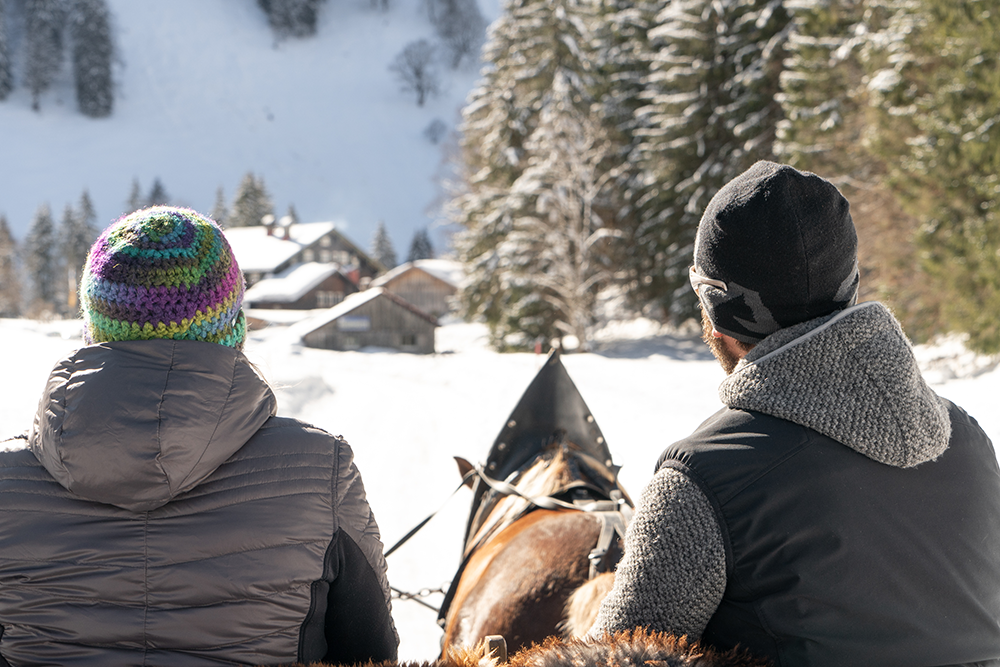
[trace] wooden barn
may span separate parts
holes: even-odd
[[[346,296],[359,290],[357,285],[341,271],[339,265],[310,262],[295,265],[270,278],[264,278],[247,289],[244,301],[250,308],[271,309],[294,309],[301,310],[331,307],[343,301]]]
[[[305,346],[342,351],[371,347],[391,348],[406,352],[426,354],[434,352],[434,335],[437,324],[436,319],[404,300],[381,287],[376,287],[353,294],[327,312],[295,325],[300,332]]]
[[[441,317],[452,310],[451,300],[457,291],[463,276],[461,264],[454,261],[442,259],[427,259],[404,263],[372,281],[372,287],[383,287],[434,317]]]
[[[363,288],[367,286],[369,280],[385,271],[385,267],[369,256],[337,230],[338,222],[323,222],[283,224],[276,223],[247,227],[227,228],[224,233],[250,286],[265,278],[272,277],[298,264],[314,262],[338,265],[343,273]]]

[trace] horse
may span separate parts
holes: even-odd
[[[484,466],[475,466],[459,458],[460,473],[472,472],[473,504],[466,530],[462,563],[445,598],[439,619],[444,629],[443,649],[474,646],[489,635],[503,635],[512,653],[562,632],[567,600],[572,592],[598,573],[612,569],[621,555],[620,541],[633,504],[617,479],[617,469],[598,426],[555,351],[529,386],[496,439]]]

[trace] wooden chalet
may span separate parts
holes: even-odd
[[[395,349],[406,352],[426,354],[433,353],[436,319],[382,287],[373,287],[365,291],[352,294],[326,312],[294,325],[306,346],[334,350],[355,350],[365,347],[378,347]]]
[[[339,265],[342,274],[352,279],[356,285],[364,287],[374,277],[385,271],[385,267],[359,248],[338,231],[336,221],[284,224],[277,223],[255,226],[230,228],[225,230],[225,234],[250,287],[265,277],[273,277],[297,265],[313,262]]]
[[[458,289],[464,274],[460,263],[451,260],[439,259],[426,259],[404,263],[372,281],[372,287],[383,287],[434,317],[441,317],[452,310],[451,301]]]
[[[243,300],[250,308],[271,309],[294,309],[301,310],[331,307],[343,301],[346,296],[358,291],[357,283],[342,272],[339,265],[312,262],[295,265],[269,278],[263,278],[247,289]]]

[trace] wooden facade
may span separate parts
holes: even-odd
[[[302,336],[303,343],[309,347],[344,351],[370,347],[380,347],[415,353],[428,354],[434,352],[434,336],[437,323],[435,319],[404,300],[381,288],[376,287],[353,295],[339,305],[332,308],[329,314],[321,319]]]
[[[426,270],[417,263],[406,263],[373,281],[372,286],[381,286],[427,313],[438,318],[451,311],[451,299],[457,291],[457,286]]]

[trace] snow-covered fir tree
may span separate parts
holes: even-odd
[[[433,259],[435,255],[434,251],[427,229],[423,227],[416,230],[410,244],[407,260],[409,262],[425,259]]]
[[[383,221],[380,221],[374,234],[371,245],[371,252],[373,257],[387,269],[393,269],[397,264],[397,255],[385,225]]]
[[[651,260],[645,274],[665,311],[677,322],[696,315],[696,299],[688,286],[688,271],[696,226],[710,198],[728,181],[757,160],[771,158],[775,127],[780,118],[780,104],[775,100],[790,21],[781,0],[672,0],[662,11],[648,37],[659,47],[648,80],[649,105],[643,109],[645,141],[640,150],[642,163],[647,170],[647,189],[634,243],[653,252],[643,254]]]
[[[261,225],[265,215],[274,215],[273,204],[264,184],[263,177],[258,177],[249,171],[242,179],[239,185],[227,218],[227,227],[240,227]]]
[[[22,300],[20,274],[18,263],[18,251],[17,244],[11,233],[7,219],[4,215],[0,213],[0,317],[18,317],[21,313],[21,304]]]
[[[68,303],[71,312],[76,306],[75,298],[79,287],[79,283],[89,250],[99,233],[96,214],[89,194],[85,189],[75,210],[68,206],[59,230],[59,250],[67,276],[67,284],[72,287],[68,295]]]
[[[612,282],[614,271],[608,248],[621,233],[608,226],[602,217],[599,205],[614,175],[603,166],[613,148],[595,117],[581,111],[572,98],[572,89],[563,72],[555,78],[548,101],[543,108],[537,129],[525,143],[527,167],[512,187],[512,197],[524,200],[516,206],[519,212],[510,231],[500,243],[498,253],[505,259],[500,270],[502,278],[511,285],[513,294],[522,295],[512,300],[506,317],[512,324],[526,318],[547,326],[536,334],[549,339],[573,336],[579,349],[588,349],[596,299],[599,291]],[[549,321],[537,319],[543,312]]]
[[[55,230],[50,208],[44,203],[37,211],[32,221],[25,242],[25,259],[31,294],[31,310],[37,313],[44,312],[59,312],[58,295],[63,284],[60,259],[55,237]]]
[[[40,110],[40,95],[50,87],[62,66],[64,49],[65,6],[62,0],[25,0],[26,30],[25,61],[24,74],[25,82],[32,95],[32,108],[36,111]]]
[[[8,38],[7,25],[6,0],[0,0],[0,101],[4,101],[13,89],[14,85],[13,73],[10,48]]]
[[[223,227],[227,226],[228,210],[223,189],[221,186],[216,189],[216,197],[209,217]]]
[[[77,103],[81,112],[90,117],[105,117],[111,114],[113,106],[112,60],[113,52],[109,10],[104,0],[75,0],[71,14],[72,62],[75,82]]]
[[[507,4],[502,16],[494,25],[483,54],[491,65],[471,95],[461,128],[466,187],[452,202],[453,217],[466,229],[455,240],[470,279],[459,296],[467,315],[484,318],[490,328],[492,345],[498,348],[531,345],[537,339],[549,340],[562,334],[571,318],[556,302],[551,285],[535,279],[551,266],[552,258],[536,256],[544,249],[528,241],[531,234],[541,234],[543,225],[552,224],[547,234],[573,234],[566,221],[574,217],[554,206],[564,206],[566,181],[587,189],[590,210],[599,208],[601,187],[596,192],[578,179],[581,170],[590,174],[585,180],[591,184],[608,182],[610,154],[600,122],[589,122],[594,110],[595,72],[601,55],[594,51],[595,5],[584,0],[516,0]],[[572,265],[575,236],[557,244],[551,237],[546,241],[554,252],[568,253],[564,260]],[[557,153],[564,163],[562,174],[550,160]],[[571,142],[563,139],[573,133],[585,135]],[[593,148],[600,145],[599,158],[595,164]]]
[[[640,150],[649,118],[637,112],[649,103],[647,90],[651,87],[649,73],[658,51],[649,40],[649,32],[669,0],[605,0],[599,4],[599,20],[596,25],[595,38],[601,53],[595,78],[595,115],[601,118],[610,146],[606,169],[613,174],[613,187],[609,189],[604,203],[598,207],[609,225],[621,231],[631,242],[615,244],[609,251],[619,253],[613,258],[619,270],[615,281],[623,286],[633,305],[640,308],[659,296],[650,277],[657,269],[656,250],[633,240],[645,236],[649,217],[650,174],[641,159]]]

